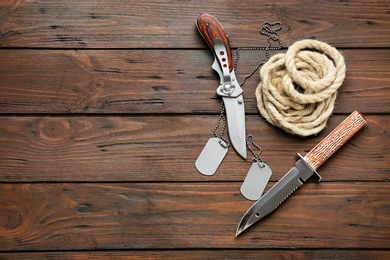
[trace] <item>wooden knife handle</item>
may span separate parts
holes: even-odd
[[[196,25],[199,32],[213,51],[214,52],[214,40],[219,39],[224,45],[227,51],[225,60],[219,60],[221,67],[226,68],[228,65],[230,73],[233,69],[233,63],[231,50],[229,42],[228,37],[222,26],[216,18],[211,15],[207,14],[201,14],[197,19]],[[217,56],[221,56],[216,54],[214,53]]]
[[[305,156],[304,158],[308,164],[312,166],[315,171],[334,153],[352,137],[362,128],[367,124],[367,122],[362,114],[356,111],[350,115],[337,127],[326,137]]]

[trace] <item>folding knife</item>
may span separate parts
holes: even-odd
[[[246,149],[245,111],[244,104],[244,100],[242,94],[243,91],[236,79],[232,55],[229,42],[228,37],[223,28],[216,18],[208,14],[202,14],[197,19],[196,25],[198,30],[213,52],[214,56],[214,62],[211,67],[217,72],[220,78],[220,84],[216,91],[218,95],[222,97],[225,105],[228,129],[230,140],[237,153],[245,159],[247,158]]]
[[[298,154],[301,158],[296,163],[294,167],[283,177],[246,212],[238,226],[236,233],[236,237],[255,223],[268,215],[272,212],[292,194],[295,190],[306,182],[311,176],[316,175],[320,182],[321,178],[316,171],[327,159],[343,145],[354,135],[367,124],[367,122],[362,114],[356,111],[349,116],[336,128],[316,146],[304,157],[303,157]]]

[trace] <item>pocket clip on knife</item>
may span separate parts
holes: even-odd
[[[216,91],[219,96],[221,96],[225,105],[228,129],[231,142],[237,153],[245,159],[247,158],[246,149],[245,113],[244,102],[242,94],[243,91],[236,79],[231,50],[228,37],[223,28],[216,18],[208,14],[202,14],[197,18],[196,25],[198,30],[213,52],[214,56],[214,62],[211,67],[217,72],[220,78],[220,84]]]
[[[236,231],[236,237],[245,230],[272,212],[294,192],[299,187],[313,175],[317,175],[320,182],[321,178],[316,171],[327,159],[343,145],[362,128],[367,124],[367,123],[363,115],[355,111],[349,116],[335,129],[316,146],[304,157],[300,156],[300,159],[296,162],[295,166],[249,209],[243,217]]]

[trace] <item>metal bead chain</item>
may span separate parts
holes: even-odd
[[[279,37],[278,33],[282,28],[282,23],[279,21],[274,22],[264,21],[262,26],[259,31],[260,34],[267,36],[267,47],[254,47],[238,48],[236,51],[236,57],[234,65],[234,69],[237,69],[238,61],[240,57],[240,50],[248,50],[252,51],[264,50],[266,58],[264,61],[260,61],[257,65],[249,74],[244,77],[242,83],[239,85],[243,86],[246,80],[252,76],[256,71],[270,59],[270,50],[280,50],[282,47],[282,43]],[[252,134],[248,134],[246,138],[246,143],[247,147],[253,155],[252,163],[257,163],[261,169],[265,167],[265,165],[261,157],[262,150],[260,146],[256,144],[254,138]],[[272,42],[278,42],[277,47],[272,47]],[[251,144],[259,151],[256,154]],[[249,139],[251,139],[251,143],[250,145]]]
[[[223,137],[226,127],[226,118],[224,114],[225,112],[225,108],[223,100],[221,102],[220,110],[220,114],[215,127],[213,131],[215,137],[218,137],[217,131],[222,120],[223,123],[221,131],[220,136],[219,138],[225,143],[224,144],[220,141],[219,140],[219,144],[225,148],[228,148],[230,145],[229,141],[225,138]]]
[[[282,28],[282,23],[279,21],[274,22],[264,21],[262,26],[259,31],[260,34],[263,35],[267,36],[267,47],[248,47],[238,48],[236,51],[236,57],[234,65],[234,69],[236,69],[238,64],[238,61],[240,57],[240,51],[243,50],[247,50],[251,51],[256,50],[256,51],[260,50],[264,50],[265,52],[266,58],[264,61],[260,61],[250,73],[245,76],[244,77],[242,83],[239,85],[243,86],[246,80],[252,76],[256,71],[270,59],[270,56],[269,51],[272,50],[280,50],[282,47],[282,43],[279,37],[278,33]],[[278,46],[276,47],[272,47],[272,42],[278,42]]]
[[[262,169],[264,167],[262,158],[260,156],[262,152],[262,148],[258,145],[255,142],[255,140],[252,134],[248,134],[246,138],[246,144],[251,153],[253,154],[254,158],[252,159],[252,163],[255,162],[257,162]],[[257,150],[258,148],[258,152],[256,154],[255,152],[251,145],[252,144]],[[251,139],[251,144],[249,143],[249,139]]]
[[[236,58],[234,64],[234,69],[238,68],[237,67],[240,56],[240,50],[251,50],[249,51],[257,50],[265,50],[266,60],[260,61],[254,69],[249,74],[244,77],[242,83],[239,85],[243,86],[246,80],[252,76],[259,68],[269,60],[270,56],[269,51],[272,50],[280,50],[282,47],[282,43],[278,35],[278,31],[282,30],[282,23],[278,21],[274,22],[264,21],[262,26],[259,31],[260,34],[267,36],[267,43],[268,43],[266,47],[250,47],[238,48],[236,51]],[[215,127],[213,131],[215,137],[219,138],[217,132],[222,120],[223,123],[219,139],[223,140],[218,143],[225,148],[228,148],[230,145],[229,141],[223,137],[226,127],[226,118],[224,114],[225,112],[225,108],[223,100],[221,102],[220,114]],[[260,156],[262,151],[261,147],[257,145],[254,141],[253,135],[249,134],[246,139],[246,143],[249,150],[251,151],[255,158],[251,161],[255,160],[259,165],[262,169],[264,167],[263,162]],[[260,151],[256,154],[254,151],[248,141],[250,137],[252,140],[252,145]],[[278,42],[278,47],[272,47],[272,41]]]

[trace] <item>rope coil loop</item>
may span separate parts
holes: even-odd
[[[269,61],[263,65],[260,71],[261,81],[256,90],[257,105],[260,113],[268,122],[283,129],[287,132],[301,136],[308,136],[317,134],[324,129],[330,116],[333,111],[335,102],[337,95],[337,91],[343,82],[346,70],[344,59],[338,50],[323,42],[315,40],[301,40],[289,47],[286,54],[278,54],[271,57]]]

